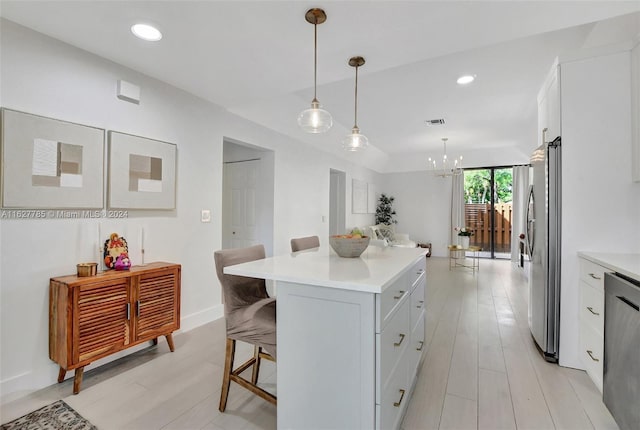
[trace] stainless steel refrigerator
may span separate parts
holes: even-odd
[[[552,142],[548,142],[536,149],[530,158],[533,174],[527,209],[527,219],[526,240],[531,261],[529,280],[529,306],[528,319],[531,332],[536,343],[547,361],[558,362],[560,311],[560,283],[561,223],[561,138],[557,137]]]

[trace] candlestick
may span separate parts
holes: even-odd
[[[144,240],[144,228],[141,228],[141,265],[143,265],[143,267],[145,263],[144,260],[145,255]]]
[[[98,260],[98,271],[102,271],[103,269],[103,263],[101,240],[101,225],[102,224],[98,223],[97,228],[97,232],[98,236],[97,240]]]

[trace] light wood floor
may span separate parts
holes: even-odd
[[[427,298],[427,354],[403,423],[403,430],[431,429],[617,429],[615,422],[602,402],[600,394],[585,372],[561,367],[546,362],[536,349],[528,328],[528,286],[521,270],[505,260],[481,260],[479,273],[473,274],[466,268],[458,268],[449,273],[445,259],[432,259],[428,261]]]
[[[481,260],[481,272],[474,274],[461,267],[450,273],[447,259],[432,258],[428,260],[427,303],[427,353],[403,423],[403,430],[426,429],[618,429],[601,400],[600,394],[584,372],[560,367],[545,362],[536,351],[527,327],[527,286],[520,270],[507,261]],[[227,411],[223,415],[217,410],[224,358],[224,322],[219,320],[174,337],[177,350],[171,354],[164,342],[85,374],[82,390],[79,395],[72,395],[72,380],[67,380],[0,407],[0,421],[4,423],[61,398],[100,429],[212,429],[235,430],[276,429],[276,408],[232,383]],[[264,388],[275,392],[275,365],[265,361],[261,376]],[[252,348],[243,347],[240,353],[249,357]]]

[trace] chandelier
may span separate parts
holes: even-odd
[[[442,164],[438,167],[436,160],[429,157],[428,160],[428,166],[430,171],[434,176],[443,177],[455,176],[459,175],[463,173],[462,164],[462,155],[458,159],[454,159],[453,163],[450,162],[447,156],[447,152],[446,145],[448,138],[442,138],[444,148],[444,152]]]
[[[314,25],[314,97],[311,103],[311,108],[302,111],[298,117],[298,124],[305,132],[312,133],[323,133],[329,130],[333,123],[332,118],[330,113],[322,108],[316,96],[317,84],[317,25],[324,23],[327,17],[323,9],[314,8],[307,11],[305,15],[306,21]]]

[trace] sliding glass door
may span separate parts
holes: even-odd
[[[482,247],[482,256],[492,258],[511,258],[511,231],[512,209],[512,167],[502,167],[501,168],[465,169],[464,174],[465,202],[465,225],[473,230],[474,234],[471,238],[470,245]]]

